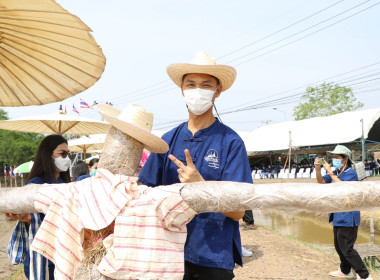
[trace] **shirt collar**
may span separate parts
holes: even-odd
[[[215,117],[215,122],[212,123],[209,127],[202,129],[198,131],[194,134],[194,138],[200,137],[200,136],[209,134],[211,132],[221,124],[219,120],[216,118]],[[192,137],[192,133],[188,128],[187,124],[189,123],[187,121],[184,126],[184,128],[186,132],[186,134]]]

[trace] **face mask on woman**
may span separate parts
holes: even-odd
[[[215,91],[197,88],[195,89],[183,90],[184,97],[188,108],[193,114],[197,115],[201,115],[207,111],[212,105],[212,99],[214,95]]]
[[[54,163],[57,169],[61,172],[66,172],[69,168],[71,163],[71,159],[68,156],[64,158],[61,155],[60,157],[54,158]]]
[[[91,171],[90,175],[92,176],[96,176],[96,171],[98,170],[94,169],[92,170]]]
[[[343,165],[341,161],[341,159],[337,159],[333,158],[332,161],[334,167],[338,169],[340,169]]]

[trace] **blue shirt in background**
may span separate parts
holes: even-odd
[[[329,216],[329,222],[333,222],[333,226],[351,227],[360,225],[360,211],[353,211],[349,212],[342,212],[330,213]],[[349,167],[346,167],[346,168],[343,172],[339,174],[340,170],[336,170],[332,172],[336,175],[340,174],[339,175],[338,178],[342,181],[358,181],[358,177],[356,172],[353,168]],[[323,176],[325,183],[331,183],[333,182],[329,174]]]
[[[197,169],[206,181],[231,181],[253,183],[246,150],[242,139],[231,129],[217,120],[212,125],[195,133],[194,138],[187,126],[187,122],[182,124],[163,135],[162,139],[167,142],[170,148],[167,154],[151,154],[139,175],[139,182],[149,186],[168,185],[180,182],[178,178],[177,166],[167,156],[172,154],[186,165],[184,150],[189,149],[193,161]],[[185,260],[197,265],[233,270],[235,263],[242,265],[241,246],[239,227],[239,223],[219,213],[202,213],[195,216],[193,220],[187,225],[188,234],[185,246]]]
[[[82,175],[78,177],[76,181],[80,181],[87,178],[91,177],[91,175],[89,174],[85,174],[87,175]]]

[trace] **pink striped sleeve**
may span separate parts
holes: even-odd
[[[110,172],[104,169],[98,169],[96,177],[92,177],[78,182],[77,187],[79,202],[81,206],[79,215],[82,226],[88,229],[97,230],[104,228],[110,224],[120,212],[122,209],[131,198],[128,192],[130,185],[136,183],[127,181],[125,177],[114,175]]]
[[[179,193],[180,187],[172,186],[172,190],[177,190],[173,194],[163,197],[159,200],[157,202],[156,210],[160,220],[164,227],[172,231],[184,231],[183,225],[187,224],[197,213],[188,206]]]

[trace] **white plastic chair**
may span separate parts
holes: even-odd
[[[289,178],[289,168],[286,168],[285,170],[282,178],[285,179]]]
[[[288,178],[293,179],[296,177],[296,168],[292,168],[288,176]]]
[[[283,178],[285,169],[281,169],[279,173],[278,174],[278,178]]]
[[[316,170],[315,167],[310,175],[310,178],[314,178],[315,180],[316,176]],[[304,176],[306,176],[305,172],[304,175]],[[304,177],[304,179],[305,178],[307,177]]]
[[[296,173],[296,178],[302,178],[303,176],[303,174],[305,170],[305,168],[300,168],[297,174]]]
[[[321,175],[323,176],[327,174],[327,171],[323,168],[321,168]]]
[[[311,168],[306,168],[302,176],[302,178],[312,178],[314,177],[311,177]],[[316,175],[315,170],[314,168],[312,175],[314,172],[315,177],[314,178],[316,178]]]
[[[254,175],[254,179],[261,179],[261,174],[262,170],[257,170],[256,174]]]
[[[254,175],[256,174],[256,170],[253,170],[251,173],[252,179],[254,179]]]

